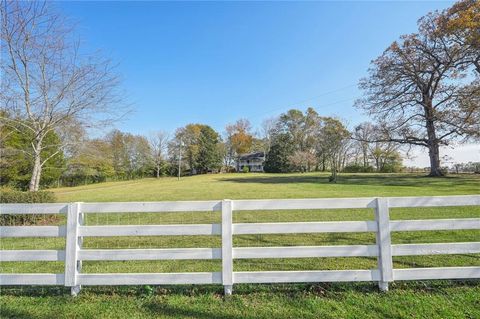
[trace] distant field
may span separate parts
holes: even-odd
[[[390,293],[379,293],[375,283],[355,284],[262,285],[235,285],[233,297],[223,298],[221,286],[84,288],[78,298],[71,299],[64,288],[9,288],[2,291],[0,299],[0,317],[11,318],[150,318],[270,318],[480,318],[480,282],[437,281],[431,282],[393,283]],[[337,184],[327,183],[328,174],[310,173],[306,174],[232,174],[185,177],[180,180],[168,178],[106,183],[72,188],[53,189],[59,202],[82,201],[140,201],[275,198],[452,195],[457,194],[480,194],[480,175],[454,176],[438,179],[406,174],[342,174]],[[234,235],[234,246],[274,246],[372,244],[376,241],[373,233],[331,233],[326,234],[250,235]],[[265,270],[368,269],[376,267],[376,258],[348,258],[271,259],[235,260],[234,271]],[[253,211],[234,212],[234,222],[362,220],[373,219],[373,211],[369,209],[352,209],[348,210]],[[157,248],[180,247],[220,247],[220,238],[216,236],[165,236],[161,237],[85,238],[84,248]],[[162,272],[217,271],[221,269],[220,261],[199,260],[195,261],[84,262],[82,272]],[[87,225],[201,223],[220,222],[219,212],[192,213],[194,212],[156,214],[88,214],[86,220]],[[456,231],[404,232],[392,234],[393,243],[463,242],[480,241],[480,230]],[[463,255],[394,257],[394,268],[449,266],[480,266],[480,253]],[[480,206],[451,208],[391,209],[391,219],[411,219],[480,217]],[[52,238],[34,239],[2,239],[1,249],[63,249],[65,240]],[[64,264],[55,262],[27,262],[21,263],[0,263],[1,272],[62,272]],[[63,219],[44,222],[63,223]]]

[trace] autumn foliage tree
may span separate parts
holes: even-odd
[[[477,80],[472,76],[473,66],[471,47],[461,43],[447,32],[442,32],[439,22],[442,18],[441,13],[431,13],[419,20],[419,33],[405,35],[388,47],[381,56],[374,60],[369,70],[369,76],[361,80],[359,86],[364,91],[365,97],[356,101],[356,106],[365,110],[378,121],[383,133],[376,141],[388,141],[404,144],[426,147],[430,158],[430,176],[442,176],[439,149],[441,145],[447,145],[452,141],[477,135],[479,126],[478,117],[480,86]]]
[[[238,119],[235,123],[227,125],[225,129],[225,139],[223,152],[224,154],[224,162],[225,166],[233,166],[236,159],[239,155],[247,153],[251,151],[253,146],[254,138],[251,132],[251,126],[250,122],[246,119]]]
[[[477,73],[480,74],[480,1],[474,0],[461,0],[453,5],[452,7],[442,12],[436,17],[436,32],[438,36],[447,36],[453,41],[464,47],[469,53],[466,59],[466,63],[472,63],[475,67]]]

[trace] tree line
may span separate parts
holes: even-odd
[[[331,180],[335,182],[337,171],[358,172],[393,172],[401,170],[401,157],[397,147],[388,142],[367,143],[353,138],[361,132],[361,136],[369,138],[377,131],[372,123],[363,123],[350,132],[340,119],[320,116],[313,108],[308,108],[305,112],[293,109],[275,118],[264,121],[262,128],[262,133],[254,132],[248,119],[241,119],[226,126],[222,134],[205,124],[192,123],[177,129],[172,134],[162,131],[156,131],[146,135],[136,135],[115,129],[101,137],[89,138],[85,133],[77,132],[77,141],[66,149],[60,142],[61,138],[54,130],[45,137],[46,146],[40,154],[41,161],[45,163],[39,183],[40,187],[59,186],[71,186],[117,180],[125,180],[148,177],[174,176],[237,171],[236,162],[240,155],[252,152],[262,152],[266,153],[265,171],[275,173],[319,171],[331,171]],[[28,189],[32,173],[31,138],[20,123],[18,129],[13,129],[9,126],[3,126],[0,131],[2,153],[0,179],[2,185],[11,185],[18,188]]]
[[[56,11],[52,2],[25,2],[1,0],[1,66],[2,76],[0,95],[1,104],[0,115],[0,182],[33,191],[56,184],[74,185],[116,179],[131,179],[139,177],[233,171],[238,155],[254,151],[262,151],[266,153],[265,170],[269,172],[305,172],[315,170],[331,172],[330,180],[335,182],[339,171],[366,172],[388,172],[401,170],[400,150],[413,146],[426,148],[430,158],[430,176],[444,175],[439,148],[452,142],[480,139],[480,2],[473,0],[461,0],[446,10],[429,13],[418,21],[418,32],[400,37],[372,62],[367,76],[358,83],[364,94],[354,105],[370,115],[373,122],[362,123],[350,131],[340,118],[321,116],[312,107],[304,111],[293,109],[263,123],[259,132],[254,132],[248,120],[242,119],[226,127],[221,134],[207,124],[191,123],[169,134],[161,131],[145,136],[114,130],[102,137],[89,137],[89,129],[109,126],[127,114],[129,110],[114,64],[100,54],[80,50],[80,43],[75,36],[75,29],[63,15]]]

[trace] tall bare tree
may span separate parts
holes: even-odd
[[[148,140],[150,145],[151,153],[151,158],[154,165],[156,176],[159,179],[162,167],[165,162],[166,158],[166,153],[168,148],[169,136],[167,132],[163,131],[157,131],[151,133]]]
[[[82,54],[79,48],[79,42],[74,39],[74,29],[64,16],[56,11],[51,2],[24,1],[10,1],[2,0],[1,5],[1,68],[2,72],[1,91],[1,108],[11,114],[11,118],[1,117],[2,124],[14,128],[20,125],[32,133],[31,149],[25,152],[31,157],[33,164],[32,174],[29,186],[29,191],[38,191],[42,169],[51,157],[42,159],[40,155],[43,149],[50,146],[45,144],[45,137],[50,131],[55,131],[61,136],[67,136],[66,132],[72,124],[90,128],[96,124],[106,124],[119,117],[124,109],[120,107],[119,80],[110,61],[102,58],[97,54]],[[71,141],[64,139],[59,147],[59,151],[63,150]]]
[[[479,124],[474,120],[478,114],[479,104],[473,101],[478,101],[480,85],[471,78],[472,66],[468,61],[471,55],[471,50],[456,42],[450,37],[436,31],[438,27],[438,14],[430,14],[419,20],[419,33],[402,36],[399,42],[395,42],[378,58],[372,62],[368,78],[360,80],[360,88],[364,90],[366,96],[356,102],[357,106],[364,109],[378,121],[383,130],[383,140],[405,144],[422,146],[428,149],[430,160],[430,176],[441,176],[439,146],[448,144],[453,139],[479,133],[475,129]]]

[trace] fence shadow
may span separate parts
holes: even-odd
[[[338,175],[337,184],[348,185],[365,185],[388,186],[413,186],[422,187],[426,186],[433,187],[451,187],[456,182],[460,180],[463,184],[474,186],[478,185],[478,181],[475,177],[469,178],[454,176],[446,176],[439,179],[421,175],[385,174],[372,174],[368,175],[356,174],[347,174]],[[309,174],[292,176],[288,175],[279,174],[277,175],[261,176],[229,177],[221,178],[221,181],[240,183],[265,184],[288,184],[292,183],[319,184],[330,184],[328,180],[328,175],[313,175]]]
[[[223,314],[218,314],[213,311],[195,309],[191,308],[184,308],[170,304],[158,302],[149,302],[143,307],[153,315],[157,315],[160,313],[164,316],[175,318],[187,318],[210,319],[243,319],[254,318],[253,316],[243,315],[245,314],[239,315],[228,314],[222,313]]]
[[[295,283],[273,284],[234,284],[234,295],[241,296],[247,296],[253,293],[266,293],[278,295],[291,296],[308,293],[329,292],[333,295],[337,294],[357,292],[368,293],[376,293],[383,295],[379,290],[376,282],[362,282],[336,283],[321,282],[317,283]],[[136,297],[143,298],[151,296],[188,296],[192,297],[211,294],[223,299],[223,285],[156,285],[150,286],[146,285],[138,286],[88,286],[84,287],[77,298],[97,296],[111,296]],[[480,279],[471,279],[467,280],[438,280],[416,281],[399,281],[391,283],[391,290],[415,290],[419,292],[427,290],[432,293],[444,294],[443,289],[453,287],[477,287],[480,283]],[[76,298],[70,296],[70,288],[65,287],[37,286],[2,286],[1,295],[5,297],[59,297]],[[328,295],[323,296],[328,298]]]

